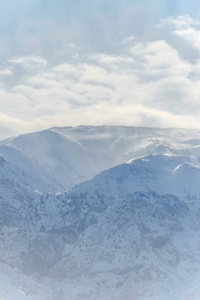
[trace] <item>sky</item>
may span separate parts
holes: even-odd
[[[92,0],[10,0],[0,2],[0,139],[22,133],[40,130],[55,126],[104,125],[117,125],[155,127],[176,127],[200,129],[200,0]]]

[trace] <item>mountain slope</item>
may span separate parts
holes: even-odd
[[[196,131],[153,129],[105,126],[99,127],[55,128],[41,132],[24,135],[1,142],[0,149],[0,259],[0,277],[2,281],[0,288],[0,299],[7,300],[77,300],[81,299],[96,300],[157,300],[163,299],[178,300],[199,299],[200,291],[200,261],[199,257],[200,241],[200,178],[199,159],[200,133]],[[94,178],[78,184],[66,192],[55,193],[75,183],[91,177],[101,171]]]
[[[200,135],[200,131],[176,129],[160,129],[125,127],[108,127],[110,126],[94,127],[81,126],[75,127],[54,128],[35,133],[27,134],[5,140],[0,142],[0,152],[13,168],[24,175],[29,186],[42,192],[62,192],[72,187],[76,184],[82,182],[111,167],[119,165],[139,156],[143,156],[153,154],[184,156],[187,162],[199,163]]]
[[[199,291],[195,285],[200,277],[200,268],[199,249],[200,241],[199,234],[200,230],[199,216],[200,210],[198,181],[199,182],[199,169],[185,165],[183,165],[183,170],[170,179],[179,168],[181,157],[151,156],[143,159],[138,159],[129,164],[118,166],[97,176],[93,180],[80,184],[66,194],[68,201],[79,201],[79,207],[87,208],[96,218],[93,223],[82,231],[76,241],[65,246],[64,257],[54,268],[53,276],[57,276],[64,281],[60,288],[70,290],[70,299],[122,299],[174,299],[185,300],[192,296],[198,299]],[[196,179],[193,190],[192,181],[188,186],[181,180],[185,179],[185,173]],[[77,220],[84,219],[84,215],[80,215]],[[186,189],[182,192],[182,183]],[[162,184],[168,180],[166,186]],[[164,194],[166,189],[169,194]],[[187,187],[190,192],[189,197]]]
[[[119,166],[104,172],[93,179],[77,186],[65,194],[42,195],[39,199],[35,198],[29,211],[28,230],[23,229],[23,233],[13,228],[6,229],[11,237],[10,241],[3,240],[6,253],[3,257],[11,265],[13,253],[20,255],[13,265],[32,280],[39,276],[46,281],[44,290],[51,290],[51,300],[74,299],[113,299],[174,299],[185,300],[195,290],[194,283],[200,275],[199,270],[200,265],[199,252],[200,241],[199,237],[200,227],[199,223],[200,207],[199,200],[186,202],[175,195],[159,193],[153,189],[161,190],[163,184],[159,185],[162,180],[167,180],[166,171],[171,172],[179,166],[180,158],[161,156],[153,156],[137,159],[129,164]],[[31,289],[27,283],[24,286],[24,292],[29,296]],[[178,186],[181,179],[177,176],[174,180],[174,185]],[[193,167],[191,170],[198,173],[199,169]],[[41,295],[33,294],[36,299],[40,299]],[[44,294],[44,300],[49,299],[49,296]],[[19,239],[20,244],[12,242]],[[4,236],[6,230],[3,227]],[[154,163],[159,160],[159,164]]]

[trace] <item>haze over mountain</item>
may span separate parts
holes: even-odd
[[[112,126],[89,127],[83,126],[78,127],[74,127],[54,128],[34,133],[17,136],[0,142],[0,152],[9,163],[13,169],[17,169],[18,173],[26,179],[26,183],[35,189],[45,192],[64,191],[78,183],[91,178],[95,175],[102,171],[126,162],[134,158],[151,154],[157,154],[185,156],[185,161],[198,163],[199,156],[199,147],[200,135],[199,131],[192,130],[172,129],[159,129]]]
[[[200,241],[200,130],[121,127],[117,126],[104,126],[98,127],[80,126],[74,127],[52,128],[48,130],[17,136],[0,142],[0,237],[1,241],[0,254],[0,300],[76,300],[80,299],[101,300],[150,300],[165,299],[175,300],[200,299],[200,261],[199,257]]]

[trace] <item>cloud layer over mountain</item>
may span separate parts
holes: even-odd
[[[87,2],[84,7],[60,4],[57,8],[50,1],[48,7],[43,8],[37,4],[32,7],[31,2],[21,6],[21,13],[12,18],[13,14],[12,9],[9,19],[3,20],[7,33],[2,40],[0,72],[1,83],[0,88],[1,109],[0,120],[1,124],[0,133],[0,138],[16,133],[41,129],[51,126],[90,124],[114,124],[139,126],[176,127],[199,127],[199,118],[200,74],[199,70],[200,62],[199,56],[200,46],[199,40],[200,32],[200,21],[187,15],[177,16],[178,10],[176,4],[176,15],[169,17],[170,7],[164,2],[162,7],[158,4],[157,9],[148,2],[147,8],[136,1],[131,5],[128,0],[122,7],[119,0],[112,8],[108,6],[104,7],[102,0],[90,7]],[[60,12],[62,7],[66,14]],[[7,36],[11,37],[8,44]],[[181,12],[185,12],[183,5]],[[20,9],[16,7],[17,13]]]

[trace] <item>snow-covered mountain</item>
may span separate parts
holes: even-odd
[[[160,154],[181,156],[185,156],[186,161],[198,163],[200,158],[200,132],[193,130],[171,129],[158,129],[110,126],[90,127],[81,126],[75,127],[53,128],[39,132],[17,136],[0,142],[0,154],[8,161],[12,168],[25,178],[24,182],[29,186],[42,192],[62,192],[72,187],[76,184],[91,178],[101,172],[110,168],[124,163],[137,157],[154,154]]]
[[[177,300],[200,299],[200,261],[199,257],[200,245],[200,132],[195,130],[118,127],[79,127],[54,128],[36,133],[23,135],[0,142],[0,242],[0,300],[76,300],[80,299],[101,300],[151,300],[164,299]]]

